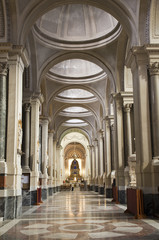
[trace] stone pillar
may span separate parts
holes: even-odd
[[[103,169],[103,155],[104,157],[103,150],[103,131],[102,129],[99,133],[99,151],[100,163],[100,167],[99,171],[100,177],[102,177],[104,172]]]
[[[56,188],[57,183],[56,174],[57,176],[57,171],[56,156],[56,147],[57,143],[56,139],[53,139],[53,181],[54,193]]]
[[[125,187],[124,168],[124,141],[123,122],[123,117],[122,104],[123,106],[122,98],[120,93],[118,93],[113,95],[116,107],[115,118],[116,137],[117,157],[118,158],[114,160],[117,162],[116,169],[116,184],[118,188],[119,196],[119,202],[121,203],[125,203],[125,195],[126,197]]]
[[[22,141],[22,88],[23,79],[22,81],[24,67],[24,63],[21,57],[21,54],[18,53],[20,48],[15,46],[15,50],[14,54],[10,57],[9,62],[9,66],[8,101],[8,115],[7,138],[7,151],[6,155],[7,169],[7,180],[6,178],[7,186],[7,190],[10,196],[9,205],[5,207],[6,211],[6,215],[5,218],[14,218],[19,215],[21,215],[22,200],[21,179],[22,172],[21,165],[21,157],[22,153],[21,149]]]
[[[49,161],[48,166],[50,167],[48,167],[49,183],[49,195],[52,195],[53,191],[52,188],[53,190],[53,132],[51,131],[49,131],[48,138],[49,138],[48,143],[48,149]]]
[[[127,61],[127,65],[131,67],[133,77],[134,89],[133,88],[134,94],[134,105],[135,127],[136,150],[136,160],[137,168],[136,166],[137,174],[137,187],[142,188],[145,192],[152,187],[151,176],[151,172],[150,168],[152,156],[151,141],[150,123],[149,94],[149,88],[147,70],[148,59],[144,48],[140,47],[134,47],[129,53]]]
[[[105,165],[106,171],[106,178],[105,182],[106,192],[106,196],[107,198],[111,198],[112,196],[112,191],[111,178],[112,164],[111,147],[111,141],[110,124],[110,119],[113,119],[113,116],[107,116],[105,120],[106,130],[106,167]]]
[[[98,174],[99,170],[98,169],[99,165],[98,160],[99,162],[98,155],[98,140],[97,139],[93,142],[95,142],[95,154],[96,168],[96,178],[98,178]]]
[[[58,191],[59,191],[61,184],[61,158],[62,146],[60,145],[58,145],[56,149],[57,153],[56,151],[56,164],[57,178],[57,183]]]
[[[159,165],[159,60],[158,58],[158,62],[153,62],[153,63],[150,61],[151,62],[149,66],[150,80],[150,87],[151,85],[150,92],[150,98],[151,108],[152,126],[152,132],[153,158],[153,164],[155,165]]]
[[[0,189],[4,189],[5,187],[5,175],[7,172],[7,166],[5,161],[6,157],[6,136],[7,118],[7,71],[7,63],[5,62],[0,62]]]
[[[29,163],[29,159],[30,155],[29,157],[30,151],[29,152],[30,142],[30,103],[25,103],[24,107],[25,113],[25,122],[24,137],[24,153],[25,151],[24,160],[24,164],[22,168],[23,173],[30,172]]]
[[[149,64],[149,68],[150,80],[149,78],[150,84],[150,95],[151,115],[151,121],[152,141],[152,188],[151,200],[153,208],[152,212],[157,213],[159,213],[159,132],[159,82],[159,45],[147,45],[146,49],[148,53]]]
[[[6,130],[7,112],[7,63],[0,63],[0,162],[5,160],[6,142]]]
[[[98,140],[96,139],[94,140],[95,152],[95,168],[96,166],[95,171],[95,191],[98,192],[98,183],[99,169],[99,162],[98,147]]]
[[[42,181],[43,195],[43,199],[46,199],[47,197],[47,190],[48,184],[47,186],[48,175],[47,171],[48,167],[48,125],[49,121],[47,117],[43,117],[43,115],[40,119],[42,127]]]
[[[131,120],[130,113],[132,105],[133,104],[126,104],[124,107],[124,111],[126,114],[126,135],[127,133],[126,138],[126,142],[127,152],[128,158],[131,154],[132,156],[132,137],[131,124]]]
[[[87,146],[89,153],[89,157],[88,164],[89,162],[88,169],[88,184],[92,184],[92,146],[90,145]]]
[[[129,158],[132,154],[132,139],[131,124],[131,120],[130,113],[132,105],[133,104],[127,104],[124,106],[124,110],[126,117],[126,129],[125,127],[126,135],[125,144],[126,152],[125,167],[124,171],[125,179],[125,187],[127,187],[131,184],[130,183],[129,168],[128,163]]]
[[[149,87],[147,69],[148,61],[146,52],[144,47],[135,47],[131,49],[128,55],[127,62],[127,66],[131,67],[133,78],[133,85],[134,105],[135,127],[136,151],[136,167],[137,187],[143,190],[145,203],[149,201],[149,195],[152,190],[152,175],[151,171],[152,165],[151,167],[152,157],[151,141],[150,120],[150,115],[149,92]],[[148,206],[145,205],[145,210],[148,211]]]
[[[92,183],[94,186],[95,182],[95,169],[96,171],[95,166],[95,151],[94,146],[93,144],[91,148],[92,152]]]
[[[42,95],[38,94],[33,96],[32,95],[31,102],[31,142],[30,147],[31,147],[30,151],[31,159],[31,170],[32,170],[30,174],[30,187],[32,199],[31,204],[35,204],[36,202],[36,194],[37,188],[39,184],[39,109],[43,99]]]

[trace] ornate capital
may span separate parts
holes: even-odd
[[[133,104],[126,104],[124,107],[124,112],[129,113],[131,111],[132,105]]]
[[[159,75],[159,62],[155,62],[149,65],[149,69],[150,75]]]
[[[0,62],[0,75],[2,75],[6,76],[7,75],[8,67],[7,63],[4,63]]]
[[[26,111],[30,112],[30,103],[26,103],[25,106],[25,113]]]

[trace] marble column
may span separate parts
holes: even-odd
[[[95,152],[94,145],[92,145],[92,176],[93,184],[95,184]]]
[[[61,160],[62,162],[61,156],[62,158],[61,154],[62,150],[62,146],[60,145],[58,145],[56,149],[56,165],[57,179],[57,186],[59,191],[60,187],[60,186],[62,182],[61,181],[62,177],[61,174],[62,176],[61,171]]]
[[[48,138],[49,136],[48,144],[48,148],[49,162],[48,166],[49,166],[48,170],[49,180],[49,195],[52,195],[53,183],[53,132],[51,131],[49,131]]]
[[[32,96],[31,103],[31,142],[30,147],[31,147],[30,151],[31,159],[31,170],[32,170],[30,174],[30,189],[35,197],[32,198],[32,204],[35,204],[36,198],[35,194],[38,186],[39,180],[39,109],[41,104],[43,100],[43,98],[41,94],[37,94],[37,95]]]
[[[47,183],[48,175],[47,171],[48,165],[48,127],[49,121],[47,117],[43,117],[43,115],[40,119],[42,127],[42,187],[46,189],[47,187]]]
[[[149,62],[149,66],[150,80],[149,78],[150,84],[150,95],[151,113],[151,117],[152,137],[152,150],[153,148],[152,155],[152,194],[150,195],[152,200],[151,200],[153,204],[153,210],[151,211],[158,213],[159,211],[159,161],[159,49],[155,49],[158,51],[154,51],[153,48],[151,54],[150,52]],[[147,207],[148,209],[148,205],[147,203]]]
[[[95,146],[95,154],[96,168],[96,178],[98,178],[99,172],[99,168],[98,170],[99,166],[98,168],[99,164],[98,160],[99,162],[98,153],[98,140],[96,139],[94,140]]]
[[[125,104],[124,109],[124,110],[126,117],[126,129],[125,127],[126,135],[125,144],[126,152],[125,167],[124,171],[125,179],[125,187],[128,187],[130,184],[129,167],[128,161],[130,156],[132,155],[132,138],[131,121],[131,117],[130,115],[132,104]]]
[[[22,168],[23,172],[30,172],[29,163],[29,159],[30,155],[29,157],[30,151],[29,152],[30,142],[30,103],[25,103],[24,107],[25,113],[25,122],[24,137],[24,153],[25,151],[24,160],[24,164]]]
[[[7,64],[5,61],[4,63],[0,62],[0,189],[4,189],[5,187],[5,175],[7,171],[7,166],[5,161],[6,159],[6,136],[7,118],[7,71]]]
[[[7,112],[7,71],[7,63],[0,63],[0,161],[5,161],[6,142],[6,130]]]
[[[89,161],[88,172],[88,183],[91,184],[92,184],[92,146],[90,145],[87,146],[89,153],[89,158],[88,163]]]
[[[159,166],[159,59],[158,62],[156,62],[150,63],[149,67],[150,79],[150,98],[151,108],[152,126],[152,131],[153,155],[153,164]]]
[[[136,167],[137,187],[143,190],[144,193],[148,193],[152,187],[151,163],[152,159],[151,137],[150,116],[149,92],[148,71],[147,72],[148,61],[147,54],[144,47],[135,47],[130,50],[128,55],[126,63],[128,67],[131,67],[133,77],[133,81],[134,111],[135,133],[136,147]]]
[[[8,110],[7,133],[7,149],[6,153],[7,171],[6,186],[7,184],[7,191],[4,196],[10,195],[9,205],[5,207],[6,214],[6,218],[14,218],[19,215],[21,215],[22,205],[22,200],[21,177],[22,173],[21,162],[21,157],[22,153],[21,149],[22,143],[22,98],[23,80],[24,60],[21,52],[22,48],[19,46],[15,46],[11,55],[8,62],[9,63],[8,96]]]
[[[21,159],[22,131],[22,78],[23,74],[24,66],[23,62],[21,58],[18,54],[16,54],[9,58],[9,76],[8,99],[8,116],[7,139],[7,161],[8,175],[7,180],[8,188],[14,189],[13,190],[13,192],[18,192],[19,195],[21,195],[21,176],[22,172],[21,165]]]
[[[115,117],[116,138],[117,154],[117,158],[114,160],[117,161],[116,168],[116,176],[117,176],[116,180],[116,184],[118,188],[119,194],[119,202],[121,203],[125,203],[125,198],[126,194],[125,190],[125,186],[124,167],[124,140],[123,121],[123,108],[122,110],[123,103],[122,98],[120,93],[118,93],[113,95],[115,103],[116,108]]]
[[[57,169],[56,158],[56,147],[57,143],[56,139],[53,139],[53,183],[54,191],[55,191],[57,183],[56,174]]]
[[[131,110],[132,104],[126,104],[124,107],[124,111],[126,114],[126,135],[127,133],[126,138],[126,142],[127,152],[128,158],[132,153],[132,137],[131,122],[130,112]]]
[[[98,147],[98,140],[96,139],[94,140],[95,152],[95,168],[96,166],[95,171],[95,189],[94,189],[97,193],[98,191],[98,183],[99,169],[99,162]]]
[[[111,154],[111,141],[110,124],[110,118],[113,118],[113,116],[107,116],[105,120],[106,136],[106,167],[105,165],[106,171],[106,178],[105,182],[106,192],[106,197],[112,197],[112,193],[111,178],[112,165],[111,162],[112,159],[110,158],[112,157]]]
[[[99,167],[100,165],[99,172],[99,177],[100,179],[99,178],[100,185],[103,185],[103,173],[104,175],[103,166],[103,155],[104,157],[103,148],[103,130],[100,130],[99,133],[99,163],[100,161]]]

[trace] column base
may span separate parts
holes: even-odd
[[[49,187],[48,190],[48,195],[51,196],[53,195],[53,187]]]
[[[22,206],[30,206],[31,204],[31,191],[29,190],[22,190]]]
[[[112,189],[113,188],[106,188],[106,198],[113,198]]]
[[[102,195],[104,195],[104,186],[99,186],[98,189],[98,193]]]
[[[42,200],[46,200],[48,195],[48,189],[44,188],[42,188],[42,193],[41,191],[42,199]]]
[[[126,190],[124,189],[120,189],[120,187],[118,187],[118,200],[121,204],[125,204],[126,202]]]
[[[98,192],[98,185],[95,185],[95,192]]]
[[[36,205],[37,203],[37,190],[32,190],[34,191],[30,191],[31,199],[31,205]]]
[[[144,209],[144,213],[148,216],[155,216],[159,215],[159,194],[143,194]]]
[[[22,173],[30,173],[30,168],[26,166],[24,167],[23,165],[22,169]]]
[[[5,161],[3,160],[5,159],[0,159],[0,189],[5,189],[6,185],[6,179],[7,169],[7,165]]]
[[[1,197],[0,200],[0,217],[2,217],[5,219],[3,220],[9,219],[13,219],[18,217],[22,215],[22,197],[20,196],[11,196],[9,197]]]

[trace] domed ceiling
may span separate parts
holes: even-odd
[[[53,66],[50,70],[51,73],[56,74],[60,76],[71,77],[76,78],[87,77],[93,75],[99,74],[99,73],[103,72],[102,68],[101,68],[97,65],[89,61],[84,60],[80,59],[70,59],[61,62]]]
[[[63,5],[52,10],[43,15],[36,23],[36,27],[37,27],[39,31],[45,35],[54,39],[69,41],[74,41],[76,42],[81,41],[85,41],[102,37],[106,35],[112,31],[117,25],[117,20],[109,14],[101,9],[85,4],[66,4],[68,5]],[[102,24],[105,22],[107,24]]]
[[[85,108],[81,107],[67,107],[69,108],[65,108],[63,111],[63,112],[72,113],[84,113],[89,111]]]
[[[74,99],[80,99],[91,98],[95,98],[93,94],[86,90],[75,88],[71,89],[65,90],[58,94],[58,97],[61,97],[69,99],[69,98]]]

